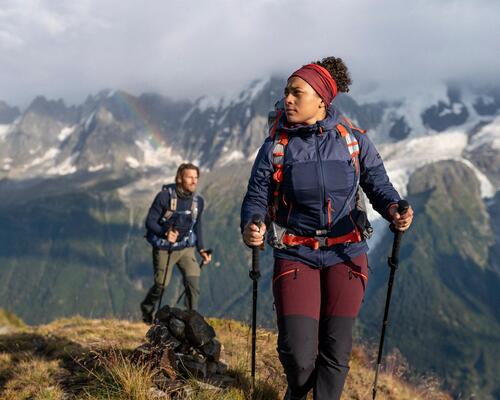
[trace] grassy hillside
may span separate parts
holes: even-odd
[[[500,399],[499,375],[500,339],[500,313],[497,306],[500,302],[500,276],[491,267],[489,261],[489,250],[493,243],[491,230],[485,207],[480,197],[479,185],[471,170],[461,163],[448,161],[426,166],[412,176],[409,186],[409,199],[417,213],[414,224],[402,240],[400,267],[396,273],[387,343],[388,349],[397,347],[420,372],[429,371],[445,378],[446,385],[457,395],[466,398],[474,396],[481,399]],[[376,335],[380,330],[389,269],[387,263],[392,237],[388,236],[371,258],[373,272],[361,317],[363,335],[377,340]]]
[[[151,392],[156,371],[130,361],[131,351],[143,342],[147,327],[141,323],[112,319],[102,320],[74,317],[55,321],[47,325],[19,328],[8,334],[0,335],[0,398],[7,400],[22,399],[99,399],[116,400],[120,399],[141,400],[158,398]],[[249,326],[231,320],[209,319],[224,347],[223,358],[229,367],[228,375],[234,379],[225,386],[210,386],[195,380],[183,380],[165,399],[173,398],[176,393],[181,394],[183,400],[241,400],[245,399],[268,400],[281,399],[286,387],[284,377],[275,351],[276,337],[275,332],[259,329],[257,340],[257,390],[252,398],[250,394],[249,370],[250,334]],[[438,399],[447,400],[452,399],[437,389],[435,383],[428,380],[421,380],[411,386],[399,379],[406,367],[394,358],[389,373],[383,373],[380,379],[378,398],[396,400]],[[343,399],[365,399],[370,397],[373,374],[373,370],[364,351],[358,348],[354,354]]]

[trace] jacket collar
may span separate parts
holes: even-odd
[[[304,135],[318,133],[320,132],[320,127],[322,132],[333,131],[337,125],[341,122],[341,116],[339,111],[331,104],[327,111],[327,117],[322,120],[310,125],[301,125],[299,124],[291,126],[287,123],[286,115],[284,113],[279,123],[278,129],[279,129],[288,133],[288,135]]]

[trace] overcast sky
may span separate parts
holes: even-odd
[[[330,55],[343,57],[351,70],[355,91],[364,91],[374,83],[384,90],[404,92],[415,86],[427,86],[443,80],[500,81],[500,0],[454,0],[405,1],[395,0],[300,0],[181,0],[0,0],[0,98],[11,104],[24,106],[36,95],[43,94],[51,98],[62,97],[70,103],[80,102],[89,94],[105,88],[120,88],[136,94],[146,91],[153,91],[176,98],[194,98],[205,94],[218,95],[237,90],[253,79],[276,74],[286,75],[302,64]]]

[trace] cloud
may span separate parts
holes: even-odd
[[[375,83],[388,91],[399,89],[402,93],[411,86],[430,85],[443,80],[496,81],[500,78],[500,45],[497,32],[500,21],[500,2],[491,0],[464,1],[448,0],[441,1],[419,0],[410,3],[393,0],[372,1],[366,0],[312,0],[307,2],[295,0],[215,0],[200,2],[168,0],[127,0],[81,0],[74,2],[59,0],[7,0],[0,13],[0,80],[1,96],[7,101],[19,104],[26,103],[38,93],[80,102],[87,94],[106,88],[121,88],[135,93],[154,91],[175,97],[197,97],[207,93],[216,95],[235,90],[253,79],[276,73],[285,75],[301,64],[330,55],[342,56],[351,68],[355,90]]]

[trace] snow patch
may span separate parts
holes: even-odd
[[[129,166],[131,168],[135,169],[139,167],[140,166],[140,162],[136,159],[134,157],[128,156],[125,160]]]
[[[242,152],[238,150],[235,150],[230,153],[222,157],[219,163],[222,167],[223,166],[233,161],[237,161],[242,159],[244,158],[244,154]]]
[[[216,97],[204,96],[196,100],[196,108],[202,112],[204,112],[210,109],[219,110],[224,109],[232,105],[247,102],[251,103],[262,91],[270,79],[262,79],[260,80],[256,80],[252,82],[248,86],[236,93],[227,94],[220,97]]]
[[[94,110],[89,117],[87,119],[84,125],[84,130],[87,131],[89,130],[91,124],[96,113]]]
[[[475,167],[473,163],[466,159],[459,160],[462,162],[474,171],[475,174],[480,183],[481,198],[485,199],[489,199],[495,196],[497,190],[485,174],[480,171],[477,167]]]
[[[453,114],[457,115],[461,114],[465,106],[463,104],[459,103],[453,103],[450,108],[445,108],[437,115],[440,117],[442,117],[449,114]]]
[[[410,175],[418,168],[426,164],[447,159],[451,159],[462,160],[462,154],[467,145],[468,138],[466,133],[458,131],[417,138],[408,139],[392,144],[387,144],[379,146],[379,150],[391,181],[402,197],[407,196],[407,186]]]
[[[249,161],[254,162],[254,161],[256,158],[260,149],[261,148],[257,148],[254,152],[249,155],[247,159]]]
[[[6,139],[8,135],[12,132],[12,128],[14,124],[0,124],[0,141],[2,141]]]
[[[33,167],[50,161],[54,161],[57,156],[60,152],[60,150],[56,148],[49,148],[43,156],[35,158],[32,162],[24,167],[24,170],[26,170]]]
[[[66,127],[62,128],[58,136],[58,140],[62,142],[63,141],[73,133],[76,127],[77,126],[73,126],[69,127]]]
[[[135,143],[140,149],[143,153],[144,166],[157,168],[175,164],[177,165],[183,162],[183,158],[174,152],[172,148],[164,145],[162,145],[156,148],[152,145],[152,138],[150,135],[149,140],[141,140],[143,141],[136,140]]]
[[[485,145],[490,145],[493,149],[500,150],[500,117],[498,117],[490,123],[482,127],[479,132],[475,134],[472,138],[467,150],[472,151],[476,149]]]
[[[221,103],[221,99],[216,97],[208,96],[203,96],[196,101],[196,107],[199,111],[203,113],[207,111],[209,109],[217,109],[219,108]]]
[[[101,164],[93,166],[89,166],[88,168],[88,172],[96,172],[101,170],[105,168],[109,168],[112,166],[108,163],[104,164]]]
[[[75,153],[70,156],[71,157],[66,158],[63,162],[50,168],[47,172],[48,175],[58,175],[60,176],[67,175],[75,173],[77,169],[74,163],[79,154],[80,153]]]

